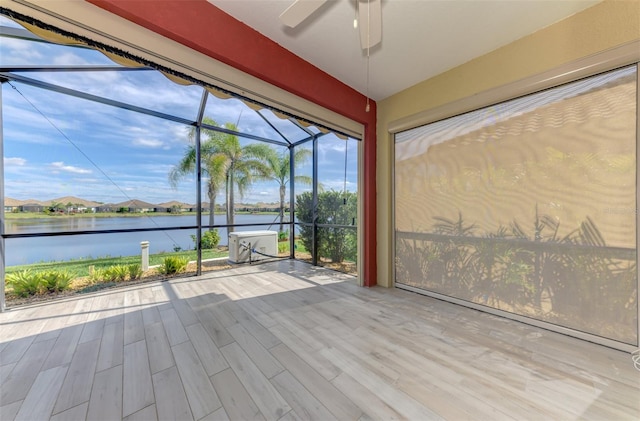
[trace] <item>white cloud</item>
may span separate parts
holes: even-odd
[[[68,165],[64,165],[64,162],[58,161],[60,162],[54,162],[49,165],[54,171],[55,174],[61,171],[76,174],[89,174],[93,172],[90,170],[81,168]]]
[[[325,191],[332,191],[343,192],[344,190],[345,184],[344,180],[336,179],[328,179],[321,181]],[[346,182],[347,191],[357,191],[357,184],[349,181]]]
[[[68,87],[99,96],[110,97],[110,91],[109,86],[120,82],[119,75],[114,71],[97,71],[95,72],[72,72],[66,73],[62,72],[50,73],[43,73],[39,75],[39,79],[54,84]],[[54,58],[54,64],[59,65],[74,65],[79,66],[93,64],[74,54],[66,53],[60,59]]]
[[[150,160],[153,163],[148,163],[140,162],[136,164],[136,167],[140,173],[148,175],[151,174],[156,176],[160,175],[162,180],[166,179],[167,175],[174,166],[174,164],[166,164]],[[178,161],[176,158],[176,163]]]
[[[37,91],[33,88],[15,83],[16,89],[28,98],[29,103],[11,89],[3,99],[3,118],[5,118],[5,129],[14,130],[5,133],[5,141],[25,141],[31,143],[50,143],[55,142],[62,138],[58,130],[65,132],[70,129],[76,127],[75,121],[67,117],[73,113],[68,108],[67,102],[61,101],[61,96],[45,91]],[[48,117],[43,118],[43,114]],[[6,123],[11,120],[11,124]]]
[[[5,166],[23,166],[26,164],[27,160],[23,158],[15,157],[5,157],[3,161]]]
[[[245,195],[241,198],[237,196],[236,200],[245,203],[250,203],[265,202],[267,203],[279,201],[279,189],[275,183],[265,181],[260,182],[256,182]],[[221,200],[224,201],[224,192],[221,196]],[[288,201],[288,190],[286,198]]]
[[[170,140],[181,145],[186,144],[189,140],[189,131],[190,127],[186,126],[178,125],[169,125]]]
[[[15,38],[3,37],[2,42],[2,46],[4,50],[4,54],[3,61],[18,64],[33,64],[33,63],[43,59],[43,55],[35,49],[28,47],[32,44],[27,41]]]
[[[52,59],[53,65],[84,65],[91,64],[87,60],[69,51],[56,55]]]
[[[165,143],[161,141],[156,139],[140,138],[138,138],[133,140],[132,144],[135,146],[149,148],[161,148],[165,147]]]

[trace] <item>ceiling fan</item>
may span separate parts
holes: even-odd
[[[354,20],[354,27],[359,27],[360,33],[360,41],[362,49],[368,49],[376,45],[381,42],[382,32],[381,0],[355,0],[356,10],[356,16]],[[281,23],[289,27],[294,28],[308,18],[328,0],[295,0],[280,16]]]

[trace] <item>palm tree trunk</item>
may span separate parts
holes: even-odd
[[[226,201],[225,205],[226,213],[226,225],[232,225],[231,209],[230,204],[232,187],[231,186],[231,174],[228,172],[226,176],[225,183],[225,195]],[[231,228],[227,227],[228,231],[231,232]]]
[[[216,193],[210,184],[208,189],[209,203],[209,226],[208,230],[210,231],[213,230],[214,220],[215,207],[215,203]]]
[[[235,206],[234,201],[234,176],[232,172],[230,176],[229,189],[229,199],[228,203],[229,208],[228,213],[228,224],[233,226],[234,222],[234,210]]]
[[[282,184],[281,183],[279,191],[280,195],[280,206],[279,215],[280,221],[279,232],[283,232],[284,209],[284,204],[286,189],[286,185]]]

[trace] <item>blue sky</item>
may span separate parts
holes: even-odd
[[[2,102],[5,196],[10,198],[46,200],[66,196],[75,196],[94,201],[117,203],[131,198],[156,203],[174,200],[195,203],[194,177],[186,177],[175,190],[168,184],[168,173],[181,157],[188,142],[189,126],[18,83],[2,84]],[[196,86],[181,86],[173,83],[157,72],[145,71],[110,72],[25,72],[20,74],[27,77],[188,119],[195,120],[203,89]],[[4,38],[0,44],[0,62],[3,66],[18,65],[114,65],[101,53],[87,49]],[[346,143],[330,133],[319,140],[319,179],[326,189],[343,190],[345,181],[345,145],[348,149],[347,190],[356,191],[357,173],[356,169],[357,143],[353,138]],[[264,122],[258,114],[236,99],[222,100],[209,95],[205,115],[222,124],[228,122],[237,123],[241,132],[277,140],[281,137]],[[267,182],[256,182],[243,199],[247,203],[278,201],[278,186]],[[280,120],[269,111],[263,110],[264,115],[293,141],[308,136],[288,120]],[[311,175],[310,161],[297,171],[301,174]],[[0,25],[18,26],[5,18],[0,18]]]

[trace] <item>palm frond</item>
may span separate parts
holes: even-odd
[[[168,176],[170,185],[175,189],[177,186],[178,182],[186,176],[193,173],[196,165],[196,158],[195,160],[196,153],[194,145],[190,145],[186,147],[184,155],[177,165],[171,169]]]
[[[294,177],[295,184],[296,183],[308,186],[313,184],[313,178],[310,176],[302,175],[298,175]]]

